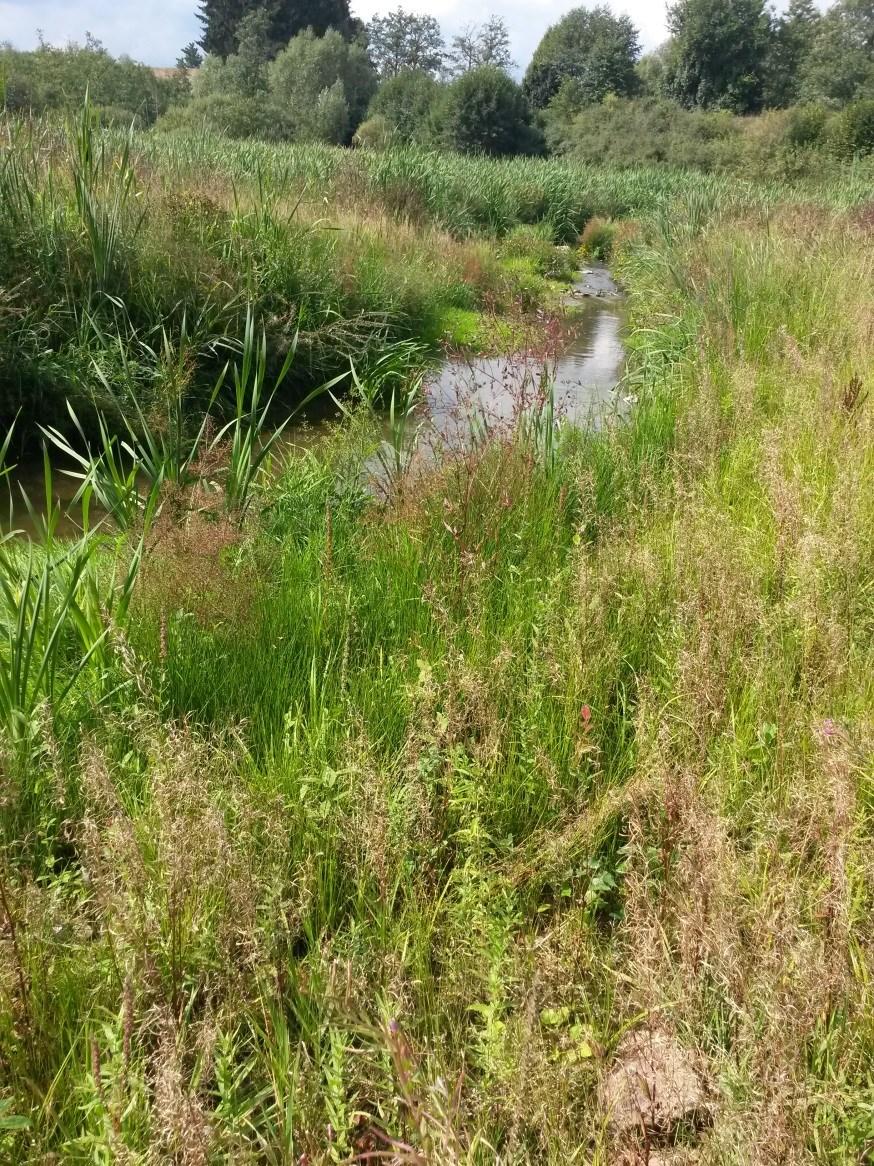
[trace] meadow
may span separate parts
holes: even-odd
[[[874,260],[870,190],[849,171],[822,185],[770,186],[663,171],[617,171],[525,160],[495,163],[410,152],[379,154],[162,136],[99,138],[83,123],[76,137],[10,124],[0,183],[0,369],[9,420],[23,406],[2,458],[40,423],[81,457],[83,501],[113,514],[72,541],[57,538],[57,511],[43,504],[40,537],[0,543],[0,1161],[231,1163],[845,1163],[866,1161],[874,1145],[872,934],[874,635]],[[511,320],[545,302],[596,219],[627,295],[630,412],[593,430],[553,426],[547,391],[517,423],[418,467],[399,460],[385,490],[367,490],[362,471],[379,443],[375,402],[402,398],[454,311]],[[343,422],[318,450],[285,460],[263,439],[269,406],[297,401],[351,358],[357,367]],[[614,1073],[645,1043],[682,1062],[683,1098],[647,1095],[617,1106]]]
[[[166,410],[167,360],[178,368],[173,392],[192,413],[202,409],[229,354],[239,351],[250,306],[264,324],[275,371],[293,347],[296,357],[282,397],[292,404],[319,382],[382,359],[387,345],[412,343],[434,354],[445,344],[487,348],[520,333],[520,320],[542,305],[578,265],[554,245],[574,245],[588,222],[670,217],[678,198],[697,220],[720,208],[772,208],[784,201],[843,210],[863,204],[870,195],[870,171],[847,164],[822,181],[765,186],[736,179],[661,169],[625,170],[523,158],[500,162],[413,149],[389,151],[235,141],[202,134],[100,132],[87,104],[77,121],[5,119],[0,137],[0,376],[0,419],[7,426],[20,411],[18,438],[34,436],[34,420],[66,426],[69,399],[95,428],[94,408],[111,414],[133,402]],[[411,350],[414,365],[427,353]]]

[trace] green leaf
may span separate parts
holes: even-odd
[[[566,1006],[558,1008],[547,1008],[542,1010],[540,1014],[541,1023],[548,1027],[558,1027],[567,1023],[571,1015],[571,1009]]]
[[[26,1130],[30,1128],[30,1122],[28,1118],[10,1112],[12,1102],[0,1098],[0,1131],[10,1132]]]

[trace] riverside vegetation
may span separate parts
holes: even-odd
[[[872,1151],[874,1022],[871,980],[874,481],[874,260],[870,192],[863,181],[772,187],[660,170],[610,171],[528,160],[502,163],[402,151],[372,154],[183,137],[126,139],[96,134],[86,117],[72,136],[9,124],[0,203],[0,356],[9,467],[20,435],[42,439],[81,476],[86,531],[60,541],[50,481],[36,540],[4,540],[0,576],[0,1159],[5,1162],[549,1162],[846,1163]],[[579,235],[612,259],[627,292],[630,413],[592,431],[552,425],[547,392],[514,424],[419,467],[399,457],[379,498],[362,487],[362,468],[375,445],[372,401],[405,402],[432,344],[461,326],[516,328],[566,273]],[[698,1082],[697,1101],[674,1122],[617,1121],[604,1086],[631,1032],[677,1042]],[[319,451],[282,460],[264,429],[280,400],[288,408],[353,361],[346,421]],[[87,523],[94,502],[113,517]]]

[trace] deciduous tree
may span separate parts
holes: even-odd
[[[439,23],[434,17],[407,12],[401,7],[381,17],[375,17],[367,27],[367,37],[371,57],[380,75],[385,78],[394,76],[405,70],[419,70],[435,75],[441,73],[446,55],[445,46]]]
[[[509,32],[503,18],[493,14],[483,25],[470,24],[459,34],[453,38],[451,51],[448,57],[449,64],[454,75],[459,76],[472,69],[485,65],[489,65],[508,71],[513,67],[514,63],[511,56]]]
[[[430,138],[432,129],[431,119],[441,92],[441,85],[431,74],[418,70],[407,70],[385,80],[380,86],[371,103],[369,113],[371,117],[381,118],[390,131],[394,140],[403,142],[424,141]]]
[[[764,104],[769,107],[784,107],[795,103],[799,98],[802,72],[812,51],[821,15],[813,0],[790,0],[786,13],[774,21],[764,84]]]
[[[501,155],[537,152],[541,147],[541,138],[532,123],[531,109],[520,87],[502,70],[493,66],[482,66],[464,74],[448,87],[440,114],[441,136],[446,146],[462,152]]]
[[[309,138],[340,143],[347,141],[364,116],[377,84],[375,72],[363,44],[345,41],[334,29],[319,37],[307,30],[293,38],[269,66],[268,74],[271,103],[281,124],[292,138]]]
[[[811,47],[803,65],[800,86],[801,97],[809,101],[820,101],[832,106],[841,106],[874,93],[874,0],[841,0],[819,20]]]
[[[763,0],[680,0],[668,10],[668,21],[673,40],[670,65],[665,78],[666,92],[685,107],[722,108],[738,113],[753,113],[762,107],[765,95],[765,78],[771,42],[770,19]]]
[[[634,94],[637,84],[635,66],[640,54],[639,32],[627,16],[615,16],[603,5],[590,10],[580,8],[574,9],[547,31],[535,52],[523,84],[524,92],[535,107],[544,109],[567,81],[573,82],[580,104],[598,103],[610,92],[621,96]]]

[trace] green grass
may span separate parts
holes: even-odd
[[[748,207],[766,210],[784,200],[841,211],[862,204],[870,192],[864,175],[849,171],[819,185],[758,184],[668,170],[613,170],[528,159],[500,162],[407,150],[380,152],[228,141],[207,136],[150,133],[131,136],[95,128],[88,108],[72,126],[7,119],[0,135],[0,417],[7,424],[20,412],[19,436],[33,435],[35,421],[66,426],[68,398],[93,428],[95,409],[161,408],[165,394],[182,392],[193,415],[201,408],[227,355],[242,344],[249,307],[268,330],[270,357],[278,369],[297,336],[297,359],[282,396],[296,402],[321,381],[348,369],[350,359],[363,374],[388,343],[413,340],[440,342],[449,321],[474,311],[507,318],[506,335],[519,336],[521,319],[573,274],[571,247],[593,217],[608,220],[644,216],[674,223],[701,222],[717,211]],[[168,371],[162,358],[165,336],[186,355],[182,365]]]
[[[258,411],[242,407],[229,460],[189,457],[179,481],[130,532],[30,550],[6,543],[0,653],[6,668],[33,644],[51,655],[53,687],[36,673],[3,704],[0,887],[0,1158],[11,1161],[344,1162],[397,1141],[399,1161],[445,1163],[644,1161],[679,1141],[672,1160],[723,1163],[862,1161],[870,1149],[874,1034],[871,982],[874,636],[872,255],[863,214],[847,208],[847,190],[822,190],[818,207],[765,187],[748,206],[680,190],[682,217],[639,177],[641,222],[614,259],[629,296],[630,416],[598,430],[553,434],[547,409],[509,433],[395,478],[387,499],[362,490],[361,471],[379,440],[369,409],[357,406],[320,454],[291,458],[280,474],[250,473],[245,513],[222,485]],[[706,1077],[707,1118],[670,1132],[610,1129],[601,1089],[629,1029],[669,1031]],[[364,204],[418,155],[381,157],[182,139],[144,139],[158,173],[293,163]],[[498,236],[463,243],[480,279],[515,262],[546,280],[552,235],[503,227],[503,203],[489,185]],[[446,160],[413,176],[423,190],[461,174],[561,185],[570,170]],[[370,390],[403,388],[405,363],[388,355]],[[611,191],[630,178],[592,171],[587,181]],[[41,578],[43,617],[20,619]],[[467,326],[475,305],[441,305]],[[125,569],[143,538],[130,597]],[[400,221],[398,239],[429,235]]]
[[[104,133],[94,127],[87,107],[78,123],[61,132],[56,125],[6,123],[7,146],[0,160],[0,415],[7,423],[20,412],[19,436],[31,435],[36,421],[66,427],[66,400],[73,400],[84,422],[93,428],[96,409],[111,416],[134,407],[161,410],[168,395],[182,399],[191,415],[201,409],[227,356],[242,345],[249,310],[268,331],[271,363],[277,369],[293,347],[297,356],[282,398],[294,404],[321,381],[348,370],[351,361],[363,377],[388,345],[414,340],[431,342],[437,357],[447,318],[469,311],[516,318],[532,307],[529,273],[503,266],[493,238],[449,232],[437,215],[409,222],[400,207],[394,215],[366,191],[335,200],[288,175],[251,172],[230,177],[219,167],[206,184],[186,170],[185,153],[171,166],[160,155],[163,141]],[[556,248],[544,237],[537,246],[548,257]]]

